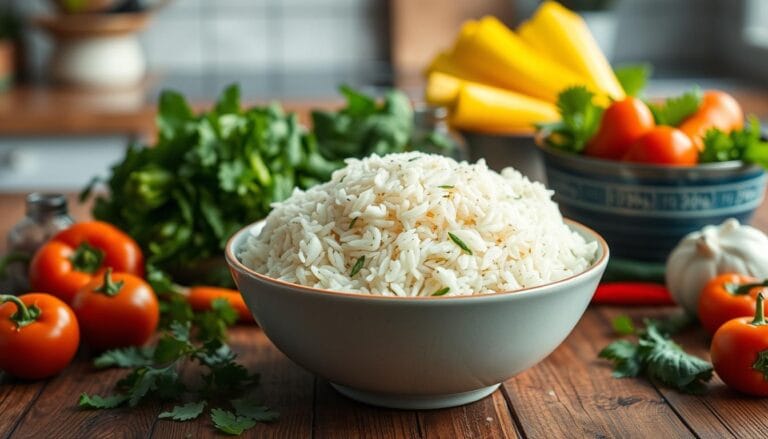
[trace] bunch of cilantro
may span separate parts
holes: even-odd
[[[167,331],[162,334],[154,346],[144,347],[131,347],[107,351],[93,361],[96,368],[125,368],[130,370],[127,375],[116,384],[115,392],[107,396],[80,394],[79,405],[87,409],[110,409],[126,405],[133,407],[148,399],[157,399],[175,404],[171,410],[160,414],[159,418],[183,422],[195,419],[203,414],[207,406],[218,405],[210,411],[210,417],[215,428],[227,434],[239,434],[261,422],[268,422],[277,419],[278,413],[245,396],[258,382],[258,375],[251,374],[245,367],[236,362],[236,355],[225,342],[227,328],[237,320],[237,314],[225,300],[219,299],[212,303],[212,310],[194,315],[188,309],[183,314],[175,313]],[[184,379],[183,369],[197,366],[202,371],[200,380],[192,382]]]
[[[413,127],[413,111],[406,95],[396,91],[387,92],[382,102],[347,87],[340,88],[347,101],[347,106],[339,111],[316,111],[312,113],[314,133],[300,126],[296,115],[284,112],[278,104],[263,107],[241,108],[239,87],[230,85],[210,111],[195,115],[183,97],[175,92],[165,90],[160,97],[157,119],[158,135],[156,144],[151,147],[131,145],[122,161],[114,166],[105,182],[108,190],[106,194],[97,195],[92,214],[95,218],[112,223],[132,236],[143,248],[151,272],[167,273],[178,281],[230,286],[232,281],[221,258],[226,240],[241,227],[266,216],[272,203],[283,200],[297,187],[305,189],[329,179],[332,172],[342,166],[345,158],[405,151],[409,148]],[[84,199],[91,195],[96,179],[80,195]]]

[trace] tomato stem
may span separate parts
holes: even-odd
[[[96,273],[103,263],[104,257],[104,252],[96,247],[92,246],[86,242],[82,242],[75,250],[75,254],[70,258],[70,260],[76,270],[82,272],[92,274]]]
[[[11,295],[0,295],[0,304],[2,304],[10,302],[16,305],[17,309],[16,313],[10,316],[10,320],[14,322],[19,329],[35,322],[41,314],[40,308],[35,305],[28,306],[18,297]]]
[[[124,281],[114,282],[111,276],[112,272],[112,268],[110,266],[105,272],[104,276],[104,280],[102,285],[94,290],[94,291],[102,293],[108,296],[113,297],[117,295],[120,291],[123,285],[124,285]]]
[[[764,298],[762,292],[757,295],[756,302],[756,307],[754,319],[752,320],[751,324],[756,326],[765,325],[768,323],[765,321],[764,310]]]
[[[768,279],[764,280],[765,281],[760,282],[744,284],[738,285],[740,284],[729,283],[725,284],[725,289],[732,294],[737,295],[745,295],[749,293],[753,288],[762,287],[768,287]]]

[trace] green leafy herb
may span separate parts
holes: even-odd
[[[635,333],[635,328],[631,319],[631,318],[625,315],[620,316],[612,320],[612,326],[616,334],[621,335],[629,335]]]
[[[762,374],[764,379],[768,381],[768,350],[763,350],[758,353],[756,361],[753,363],[752,368]]]
[[[432,293],[431,296],[435,297],[440,296],[442,296],[446,294],[450,291],[450,287],[444,287]]]
[[[599,126],[604,109],[593,102],[594,94],[584,86],[570,87],[559,94],[557,104],[561,117],[561,121],[548,124],[542,124],[537,127],[548,135],[545,140],[548,146],[572,152],[581,152],[585,147],[587,143],[595,134]]]
[[[454,234],[450,232],[448,232],[448,234],[451,240],[456,244],[466,253],[470,255],[474,255],[472,251],[459,237]]]
[[[657,125],[679,126],[685,119],[697,112],[701,104],[703,94],[700,89],[696,88],[685,93],[680,96],[669,98],[662,104],[650,104],[649,107],[653,115]]]
[[[161,413],[158,417],[162,419],[169,418],[176,421],[185,421],[198,418],[203,412],[206,405],[206,401],[200,401],[198,402],[192,402],[180,406],[176,406],[170,411]]]
[[[355,263],[352,268],[350,273],[350,277],[354,276],[362,269],[365,262],[365,256],[361,256]]]
[[[230,401],[237,415],[250,418],[260,422],[269,422],[277,420],[279,416],[279,413],[253,400],[242,398],[244,399],[237,399]]]
[[[743,129],[727,133],[714,128],[707,131],[703,140],[704,148],[699,157],[702,163],[735,160],[741,160],[751,163],[755,163],[768,169],[768,142],[762,140],[760,123],[756,117],[750,116]]]
[[[645,88],[646,84],[652,73],[652,66],[649,64],[637,64],[633,65],[626,65],[615,69],[615,74],[625,93],[629,96],[640,96]]]
[[[348,227],[348,230],[351,230],[354,226],[359,218],[360,217],[356,217],[352,219]]]
[[[197,402],[178,405],[168,412],[161,413],[159,417],[182,421],[197,418],[204,410],[208,400],[217,400],[236,396],[258,383],[258,375],[252,374],[243,366],[236,362],[237,357],[225,342],[227,324],[232,325],[238,316],[225,300],[213,302],[211,310],[194,316],[185,322],[173,321],[154,346],[146,348],[132,347],[108,351],[96,358],[94,363],[98,368],[111,367],[131,368],[130,372],[116,384],[116,393],[107,397],[83,394],[80,398],[79,405],[86,408],[112,408],[124,405],[135,406],[150,398],[179,402],[193,396]],[[263,406],[249,403],[245,400],[236,399],[231,402],[245,414],[238,413],[238,417],[246,416],[247,422],[264,422],[276,419],[277,413]],[[188,383],[183,380],[178,370],[188,363],[198,363],[203,369],[200,382]]]
[[[78,403],[80,407],[91,409],[106,409],[115,408],[121,405],[127,401],[128,397],[127,395],[119,395],[121,394],[106,397],[102,397],[97,395],[89,395],[83,392],[80,396]]]
[[[686,353],[682,348],[669,338],[668,330],[680,329],[680,319],[676,319],[666,326],[663,322],[647,319],[645,328],[637,332],[638,336],[637,344],[626,340],[619,340],[610,344],[599,353],[599,357],[611,360],[614,366],[613,376],[618,377],[634,377],[642,374],[665,385],[686,393],[702,393],[705,389],[705,383],[711,379],[713,371],[711,364],[699,358]]]
[[[211,410],[211,419],[215,427],[222,432],[232,435],[239,435],[256,425],[257,421],[251,418],[243,416],[238,416],[228,410],[218,409]]]

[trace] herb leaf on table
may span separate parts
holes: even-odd
[[[687,353],[677,344],[669,338],[670,334],[680,330],[689,323],[690,319],[686,320],[676,317],[666,320],[645,319],[645,328],[635,331],[638,337],[637,343],[625,339],[614,341],[599,352],[599,357],[610,360],[613,364],[613,376],[619,378],[644,375],[653,380],[683,392],[696,394],[704,392],[706,388],[705,383],[712,378],[713,368],[710,363]]]

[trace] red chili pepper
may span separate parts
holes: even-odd
[[[668,291],[664,285],[656,283],[644,282],[610,282],[599,285],[592,299],[592,303],[599,304],[626,305],[670,305],[674,304]]]

